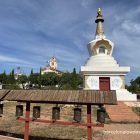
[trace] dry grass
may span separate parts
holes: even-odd
[[[71,126],[55,125],[48,124],[42,123],[30,123],[30,132],[31,140],[43,140],[47,139],[54,140],[57,138],[58,140],[62,139],[75,140],[85,140],[86,138],[86,127]],[[15,114],[15,110],[16,102],[7,102],[5,103],[4,104],[4,113],[0,119],[0,134],[11,136],[13,136],[23,138],[24,128],[24,122],[18,122],[16,119]],[[31,108],[31,112],[30,117],[32,117],[32,109],[34,105],[40,105],[41,107],[41,119],[46,119],[51,120],[52,106],[53,105],[47,104],[32,104]],[[73,121],[73,110],[74,106],[64,107],[66,106],[61,105],[61,120]],[[83,106],[82,113],[82,122],[86,122],[86,108],[87,107]],[[24,108],[24,113],[25,111],[25,105],[23,102]]]
[[[86,127],[70,126],[57,125],[53,125],[42,123],[30,123],[30,140],[86,140],[87,136],[86,131]],[[8,102],[4,103],[4,113],[2,117],[0,117],[0,134],[5,135],[16,137],[23,138],[24,128],[24,122],[18,122],[16,119],[15,114],[15,110],[16,102]],[[126,130],[131,131],[137,130],[135,131],[140,131],[140,124],[106,124],[104,128],[94,128],[93,133],[94,139],[99,140],[126,140],[124,139],[131,140],[138,140],[140,139],[140,135],[118,135],[104,134],[103,131],[106,130],[117,131],[115,130],[128,131]],[[61,106],[61,120],[65,120],[72,121],[73,119],[73,106],[67,107]],[[41,119],[51,119],[51,113],[52,105],[48,104],[40,104],[41,108]],[[82,109],[82,113],[83,119],[82,117],[82,122],[86,122],[86,108],[84,105]],[[95,107],[92,112],[94,112],[94,116],[92,113],[93,118],[92,119],[94,123],[96,120],[96,111]],[[31,109],[31,116],[29,117],[32,117],[32,111],[33,105],[38,105],[36,104],[32,104]],[[25,110],[25,105],[24,108]]]

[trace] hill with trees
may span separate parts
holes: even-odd
[[[40,72],[36,73],[33,72],[33,68],[31,71],[30,75],[17,75],[13,72],[15,71],[13,69],[10,74],[6,74],[5,70],[4,72],[0,74],[0,82],[3,87],[3,89],[66,89],[64,90],[70,89],[74,90],[79,89],[83,86],[83,80],[80,74],[76,72],[76,70],[74,67],[73,72],[65,72],[60,75],[57,74],[52,72],[45,74],[41,74],[41,70],[40,68]]]

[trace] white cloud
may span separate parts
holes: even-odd
[[[123,1],[119,0],[115,2],[106,0],[103,2],[99,1],[87,0],[74,0],[68,1],[64,0],[58,1],[59,0],[29,1],[10,0],[0,1],[0,20],[1,18],[0,27],[0,51],[1,53],[0,58],[0,62],[10,65],[21,65],[33,67],[39,67],[45,65],[45,61],[55,54],[58,58],[62,69],[71,69],[71,67],[79,67],[84,64],[88,56],[86,45],[90,40],[94,39],[96,27],[95,21],[97,9],[99,7],[101,7],[103,11],[103,15],[105,19],[105,33],[108,38],[115,43],[116,46],[114,54],[120,64],[127,64],[131,66],[138,72],[138,67],[140,58],[139,55],[139,46],[140,42],[139,38],[140,32],[140,25],[139,20],[140,6],[135,4],[139,2],[138,0],[128,3],[124,0]]]
[[[122,29],[123,29],[129,33],[131,34],[140,35],[140,24],[138,23],[133,22],[129,20],[127,20],[123,22],[122,25]]]
[[[21,59],[14,57],[4,55],[0,54],[0,62],[11,63],[23,64],[26,65],[24,64],[29,65],[32,64],[27,61],[25,61]]]

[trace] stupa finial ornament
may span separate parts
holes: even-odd
[[[102,16],[102,12],[101,8],[98,8],[97,15],[98,16]]]
[[[105,38],[103,26],[104,19],[102,15],[102,11],[101,8],[98,8],[97,12],[97,16],[95,22],[96,24],[97,22],[96,30],[96,34],[95,35],[96,39],[101,39]]]

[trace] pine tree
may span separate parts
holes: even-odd
[[[78,87],[78,79],[76,71],[76,69],[74,67],[71,77],[72,75],[71,80],[71,85],[72,89],[77,89]]]
[[[7,76],[8,78],[7,79],[7,83],[13,85],[15,84],[16,80],[15,81],[14,69],[12,69],[11,73]]]
[[[39,89],[41,89],[41,81],[42,77],[41,72],[41,67],[40,67],[39,80],[39,84],[38,82],[39,86]]]
[[[33,73],[33,69],[31,69],[31,71],[30,75],[34,74]]]

